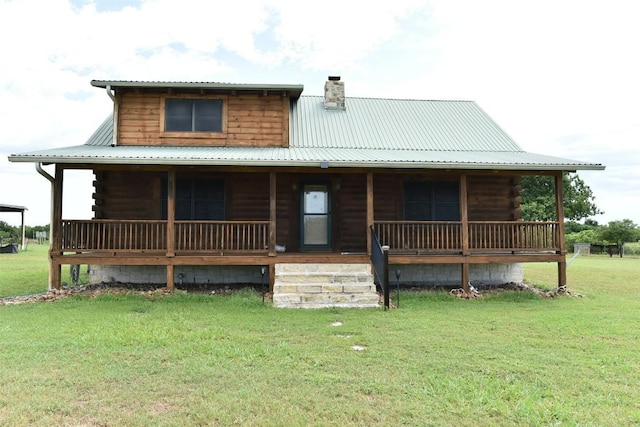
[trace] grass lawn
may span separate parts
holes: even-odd
[[[640,425],[640,310],[640,259],[590,256],[576,259],[568,268],[569,289],[585,295],[581,298],[564,296],[546,300],[529,293],[505,293],[474,300],[458,300],[445,293],[402,293],[400,310],[352,309],[297,310],[277,309],[262,304],[260,296],[250,291],[223,296],[189,294],[76,296],[54,302],[0,306],[0,425],[83,425],[87,426],[228,425],[285,426],[330,425],[509,425]],[[46,252],[30,248],[26,253],[0,256],[0,296],[41,292],[46,288]],[[526,282],[554,288],[556,264],[525,265]],[[353,351],[354,345],[365,347],[364,351]]]

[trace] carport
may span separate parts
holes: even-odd
[[[25,229],[24,212],[28,209],[23,206],[10,205],[4,204],[0,204],[0,212],[15,212],[21,214],[21,250],[25,250],[25,246],[26,242],[25,237]]]

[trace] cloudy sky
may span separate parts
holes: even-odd
[[[579,172],[580,177],[593,189],[598,207],[606,213],[593,218],[601,223],[628,218],[640,225],[640,60],[638,56],[640,2],[629,0],[535,0],[433,0],[355,1],[245,0],[222,2],[187,0],[0,0],[0,203],[27,206],[25,222],[29,225],[47,225],[50,217],[50,185],[30,164],[8,163],[7,155],[41,149],[83,144],[110,112],[113,105],[104,90],[91,87],[90,79],[209,81],[214,82],[304,84],[306,95],[321,95],[327,75],[340,75],[345,82],[347,96],[463,100],[474,100],[526,151],[606,164],[605,172]],[[91,219],[91,174],[65,173],[65,219]],[[16,226],[20,221],[19,214],[0,213],[0,219]]]

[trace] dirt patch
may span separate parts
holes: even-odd
[[[165,295],[180,293],[190,293],[205,294],[215,296],[226,296],[243,291],[250,290],[260,295],[264,294],[265,300],[271,300],[272,295],[268,291],[268,287],[259,285],[246,284],[224,285],[213,285],[209,284],[203,285],[194,284],[177,287],[173,292],[160,284],[101,283],[101,284],[64,287],[58,291],[54,289],[41,294],[0,298],[0,306],[29,303],[54,301],[76,295],[82,295],[89,298],[93,298],[103,294],[136,294],[145,296],[150,298]],[[465,292],[463,288],[425,287],[417,286],[401,287],[403,292],[424,292],[425,290],[438,291],[448,290],[452,296],[463,299],[470,299],[477,298],[506,291],[514,291],[531,292],[545,298],[552,298],[565,295],[576,297],[583,297],[583,295],[570,291],[565,285],[550,291],[539,289],[534,286],[522,283],[508,283],[503,285],[493,286],[480,286],[476,288],[472,286],[470,292]]]
[[[450,290],[450,294],[461,299],[469,299],[482,297],[484,295],[488,295],[506,291],[514,291],[531,292],[545,298],[553,298],[564,295],[578,297],[583,297],[583,295],[571,291],[565,286],[561,286],[551,291],[540,289],[534,286],[523,283],[508,283],[495,287],[490,287],[483,289],[477,289],[473,286],[470,286],[470,290],[468,292],[461,288],[455,288]]]

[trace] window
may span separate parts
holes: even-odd
[[[220,99],[200,99],[178,98],[165,98],[165,132],[222,132],[223,101]]]
[[[459,200],[459,183],[456,181],[417,181],[413,182],[406,182],[404,186],[404,219],[410,221],[456,221],[460,220]]]
[[[224,181],[219,179],[183,179],[177,178],[176,185],[175,220],[223,220],[225,216],[225,200]],[[168,198],[167,183],[165,178],[162,185],[162,209],[163,219],[166,219]]]

